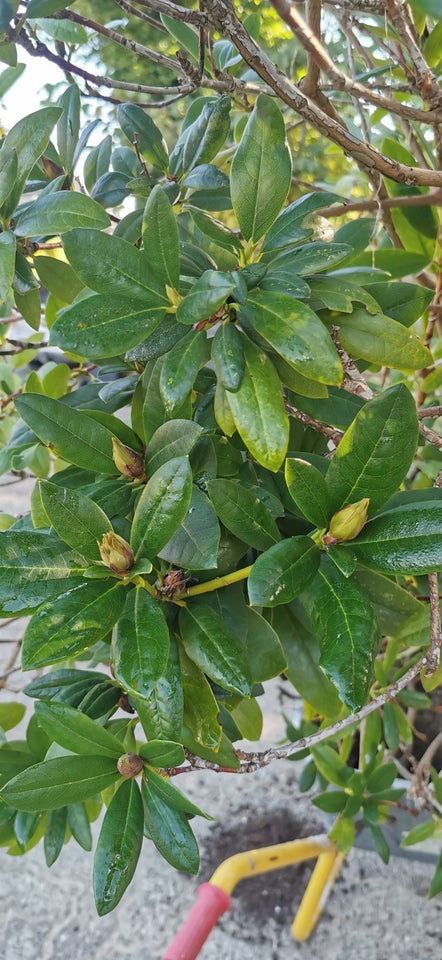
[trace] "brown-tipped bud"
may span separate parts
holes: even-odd
[[[99,550],[102,560],[107,567],[113,571],[122,574],[128,572],[134,565],[135,560],[133,552],[129,544],[121,537],[112,531],[103,535],[101,543],[98,543]]]
[[[144,764],[142,759],[139,755],[132,753],[128,753],[121,756],[120,757],[117,762],[117,767],[120,774],[126,777],[136,777],[143,769]]]
[[[143,457],[141,455],[128,446],[124,444],[116,438],[112,436],[113,455],[113,459],[116,467],[119,472],[128,477],[132,478],[146,479]]]
[[[366,522],[369,503],[369,498],[364,498],[357,502],[348,505],[335,513],[332,517],[328,531],[322,538],[324,545],[333,545],[339,542],[348,541],[356,538],[363,528]]]

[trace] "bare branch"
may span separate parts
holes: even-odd
[[[442,91],[436,77],[428,65],[417,41],[412,23],[409,17],[408,4],[400,0],[385,0],[385,6],[394,27],[411,61],[412,69],[407,71],[408,79],[424,101],[428,102],[433,107],[442,107]]]
[[[407,196],[387,197],[382,201],[382,206],[388,209],[405,207],[438,206],[442,206],[442,190],[435,189],[425,194],[419,194]],[[318,214],[327,218],[339,217],[350,212],[361,211],[376,211],[380,205],[375,198],[370,200],[356,201],[349,203],[331,205],[318,210]]]
[[[288,401],[285,401],[285,408],[288,415],[299,421],[322,435],[325,439],[332,440],[336,448],[343,436],[343,431],[330,427],[311,417],[307,414],[291,405]]]
[[[430,647],[427,656],[427,666],[424,673],[425,678],[429,678],[433,676],[439,668],[440,662],[442,641],[441,620],[439,602],[438,573],[430,573],[428,574],[430,609]]]
[[[275,64],[258,46],[245,29],[235,13],[231,0],[211,0],[208,12],[213,27],[217,29],[234,44],[246,62],[275,92],[280,99],[311,123],[318,131],[337,144],[367,170],[376,170],[384,176],[399,182],[415,185],[442,186],[442,172],[402,164],[383,155],[372,146],[354,136],[344,127],[321,110],[284,76]]]
[[[114,43],[130,50],[135,54],[147,58],[176,73],[182,74],[179,65],[176,61],[129,38],[108,27],[106,27],[95,21],[89,19],[71,10],[65,10],[61,14],[55,15],[55,18],[72,21],[90,29]]]

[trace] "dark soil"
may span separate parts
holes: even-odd
[[[227,858],[239,852],[310,836],[324,832],[323,824],[313,818],[297,819],[291,810],[282,808],[257,815],[246,808],[238,809],[234,825],[229,828],[222,825],[214,826],[210,834],[210,846],[203,851],[199,877],[201,882],[209,880],[216,867]],[[308,861],[241,881],[233,892],[232,897],[236,901],[248,924],[264,927],[271,916],[280,924],[291,923],[310,877],[315,861]]]

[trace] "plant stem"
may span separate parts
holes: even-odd
[[[214,579],[188,588],[177,597],[195,596],[214,591],[220,588],[228,586],[239,581],[247,579],[252,569],[252,564],[246,567],[221,577],[214,578]]]

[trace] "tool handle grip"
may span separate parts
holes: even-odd
[[[230,897],[219,887],[210,883],[205,883],[200,885],[196,902],[187,918],[163,956],[163,960],[195,960],[208,936],[220,917],[230,906]]]

